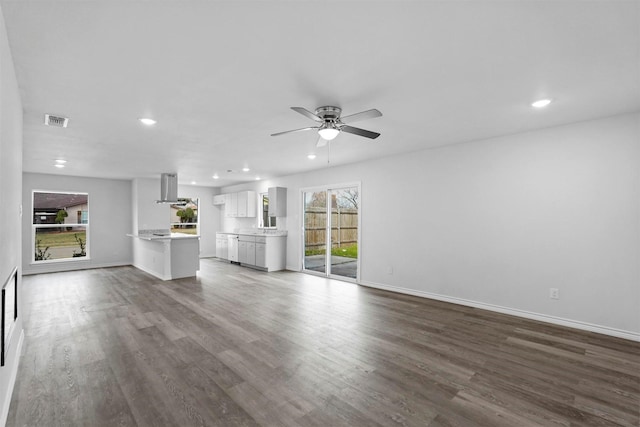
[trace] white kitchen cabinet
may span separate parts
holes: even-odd
[[[256,242],[255,245],[255,265],[258,267],[262,268],[266,268],[267,267],[266,260],[266,243],[262,243]]]
[[[247,264],[247,242],[242,240],[239,240],[238,245],[238,261],[242,264]]]
[[[231,193],[229,198],[227,198],[227,201],[225,205],[225,210],[226,216],[231,217],[237,217],[238,211],[238,193]]]
[[[256,249],[255,236],[251,235],[239,235],[239,248],[238,252],[239,262],[244,265],[251,266],[255,266],[256,262]]]
[[[256,193],[253,191],[245,191],[237,193],[237,217],[256,217]]]
[[[272,187],[268,189],[268,195],[269,201],[268,212],[268,216],[273,217],[286,217],[287,193],[287,189],[282,187]]]
[[[219,195],[215,195],[213,198],[213,205],[225,205],[226,201],[226,196],[225,194],[221,194]]]
[[[286,236],[265,236],[265,268],[269,271],[277,271],[284,270],[286,265]]]
[[[268,271],[277,271],[285,269],[286,257],[286,236],[250,235],[245,235],[241,234],[239,237],[239,261],[244,266],[253,267]]]
[[[227,260],[228,258],[228,242],[226,234],[216,234],[216,258]]]
[[[256,243],[254,242],[247,242],[247,264],[253,266],[257,265],[256,264]]]
[[[256,217],[256,193],[253,191],[245,191],[241,192],[224,194],[225,215],[227,217],[238,218]]]

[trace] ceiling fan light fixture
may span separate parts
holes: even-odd
[[[148,126],[151,126],[157,123],[157,121],[150,118],[139,118],[138,120],[142,123]]]
[[[549,105],[552,101],[552,99],[541,99],[532,103],[531,106],[535,108],[543,108]]]
[[[324,139],[328,141],[332,140],[338,135],[340,131],[335,125],[335,124],[328,122],[330,123],[325,123],[318,131],[319,135]]]

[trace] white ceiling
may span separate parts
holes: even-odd
[[[255,1],[1,1],[24,108],[24,171],[110,178],[158,177],[161,172],[178,172],[181,183],[218,186],[254,179],[255,175],[268,178],[327,167],[327,148],[315,149],[317,137],[313,131],[270,138],[270,133],[314,125],[311,121],[288,108],[296,105],[312,110],[321,105],[341,106],[345,115],[372,108],[381,110],[383,117],[353,124],[383,134],[374,141],[342,132],[331,145],[330,161],[333,165],[530,130],[640,110],[640,2],[636,1]],[[68,129],[43,126],[45,112],[70,117]],[[546,96],[555,100],[546,110],[535,110],[528,104]],[[141,125],[136,118],[149,116],[159,121],[153,128]],[[61,171],[52,166],[59,156],[69,161]],[[319,158],[308,160],[305,154],[316,149]],[[239,171],[245,165],[253,169],[247,173]]]

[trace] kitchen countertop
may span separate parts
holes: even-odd
[[[184,239],[195,239],[201,236],[196,235],[181,233],[171,233],[167,235],[144,234],[127,234],[127,236],[151,241],[156,240],[161,240]]]
[[[240,235],[259,236],[274,237],[278,237],[287,236],[287,231],[283,230],[264,230],[266,231],[260,230],[243,230],[236,232],[218,232],[215,234],[232,235]]]

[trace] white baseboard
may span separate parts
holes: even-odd
[[[595,324],[568,319],[537,313],[490,304],[422,291],[377,283],[361,281],[360,284],[364,286],[420,297],[477,308],[534,320],[602,334],[621,338],[633,341],[640,342],[640,333],[632,332]]]
[[[22,272],[22,276],[46,273],[53,273],[60,272],[81,270],[101,268],[119,267],[132,265],[132,262],[114,262],[112,263],[57,263],[38,265],[36,269],[25,268]]]
[[[17,376],[20,361],[22,352],[22,348],[24,339],[24,329],[22,329],[20,335],[15,354],[16,362],[13,366],[10,376],[9,383],[7,389],[8,391],[6,396],[4,402],[0,416],[0,425],[5,427],[9,411],[11,402]]]

